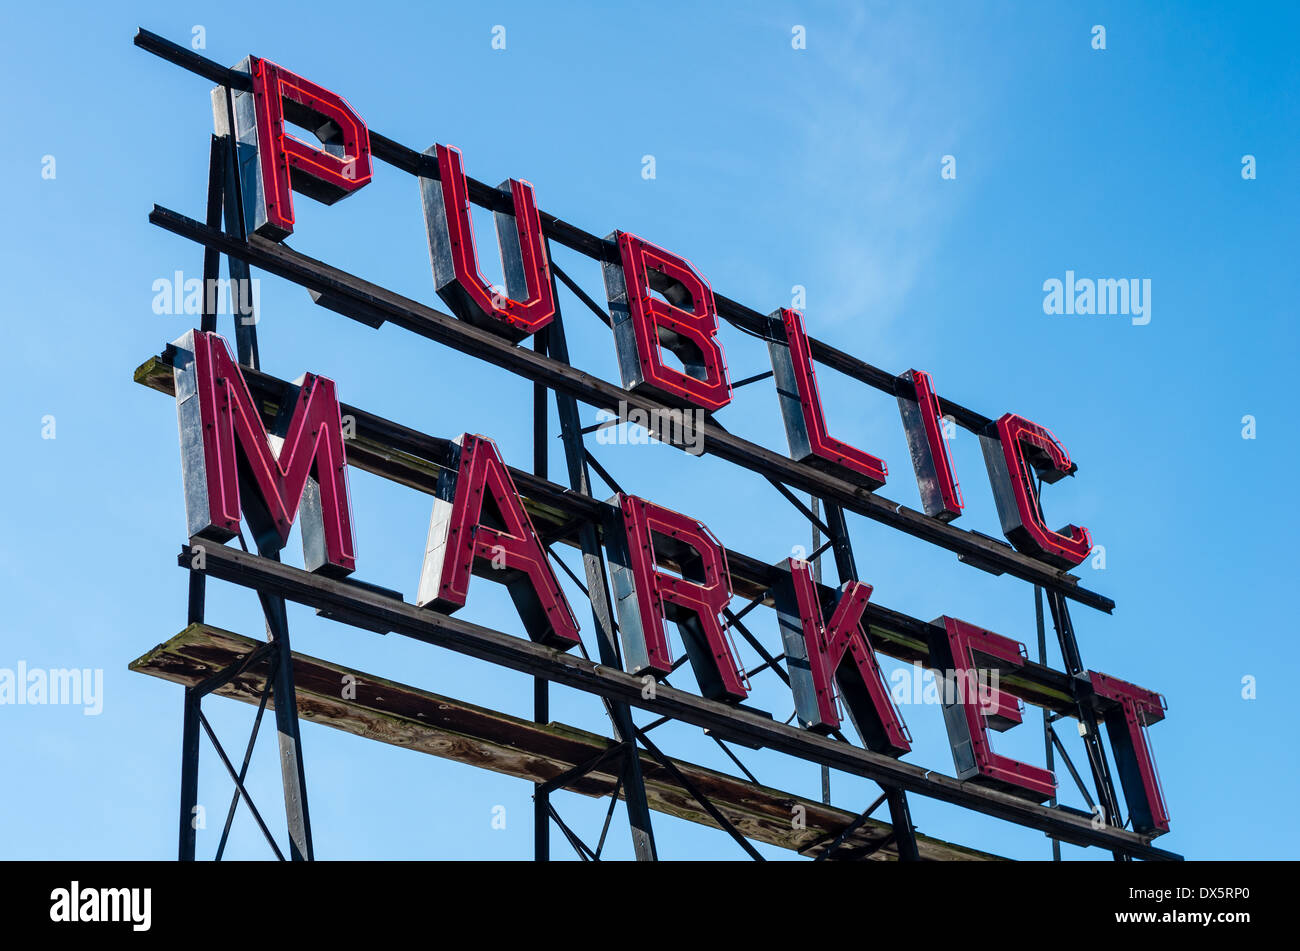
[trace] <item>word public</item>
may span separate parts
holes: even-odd
[[[282,549],[295,522],[300,525],[306,569],[341,578],[356,569],[344,431],[334,381],[309,373],[295,381],[296,395],[270,433],[222,337],[195,329],[176,341],[174,367],[189,535],[227,542],[246,518],[262,550]],[[749,690],[720,618],[733,596],[725,549],[701,521],[621,491],[610,500],[603,532],[626,668],[634,675],[663,676],[675,667],[665,624],[676,626],[703,696],[733,705],[745,701]],[[471,575],[505,583],[530,639],[565,651],[579,643],[577,621],[501,455],[490,438],[465,433],[454,440],[439,477],[417,597],[419,606],[448,614],[466,605]],[[265,59],[250,56],[235,68],[249,78],[248,89],[232,90],[231,133],[237,143],[243,219],[247,232],[280,241],[294,232],[294,191],[329,205],[363,188],[373,178],[369,129],[343,98]],[[714,414],[730,404],[732,392],[711,286],[687,259],[629,232],[613,231],[603,271],[622,386],[674,407]],[[552,273],[532,184],[512,178],[500,186],[513,198],[513,213],[495,213],[506,288],[493,287],[480,272],[461,152],[439,143],[425,153],[438,176],[419,176],[436,292],[457,318],[517,343],[545,328],[557,315]],[[826,734],[839,729],[841,701],[866,748],[895,757],[910,753],[911,739],[885,684],[863,619],[873,586],[853,579],[824,600],[806,561],[790,558],[772,591],[800,726]],[[1089,531],[1073,524],[1051,530],[1043,519],[1036,482],[1053,483],[1077,470],[1064,448],[1046,427],[1009,412],[979,434],[1003,530],[1014,548],[1059,569],[1077,566],[1093,549]],[[832,436],[827,428],[802,313],[782,307],[768,317],[769,351],[791,457],[873,492],[889,477],[885,461]],[[1134,829],[1154,836],[1169,830],[1168,818],[1145,728],[1165,716],[1160,694],[1091,670],[1087,677],[1107,727]],[[1056,779],[1050,771],[994,752],[988,735],[1021,723],[1020,702],[1005,686],[982,698],[969,690],[943,703],[958,776],[1040,802],[1055,797]],[[926,516],[945,523],[961,516],[964,504],[945,441],[939,399],[929,374],[913,369],[903,376],[915,392],[898,400]],[[987,668],[1009,671],[1026,664],[1024,644],[947,615],[931,648],[932,664],[962,676]],[[286,133],[286,121],[315,133],[315,144]]]

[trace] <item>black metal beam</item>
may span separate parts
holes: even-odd
[[[584,861],[599,861],[599,858],[563,820],[552,804],[548,802],[547,807],[550,818],[557,824],[580,858]]]
[[[728,608],[724,608],[724,616],[728,622],[724,630],[735,628],[749,644],[760,656],[764,662],[764,667],[771,667],[780,679],[788,686],[790,682],[788,674],[775,656],[771,654],[741,620],[739,615],[735,614]]]
[[[259,369],[260,363],[256,323],[257,315],[250,310],[246,315],[243,310],[243,304],[251,304],[252,299],[250,270],[247,262],[234,256],[227,256],[227,268],[231,283],[232,316],[238,361],[242,365]],[[225,140],[225,146],[221,150],[225,160],[225,180],[222,192],[226,233],[241,240],[247,237],[241,194],[241,185],[236,164],[236,149],[233,145],[234,112],[229,90],[226,90],[224,115],[215,115],[218,138]],[[205,286],[205,298],[211,293]],[[209,215],[211,220],[212,208],[209,204]],[[215,314],[211,322],[216,325]],[[217,250],[209,247],[208,253]]]
[[[1065,749],[1063,744],[1053,727],[1049,724],[1047,728],[1050,742],[1060,753],[1063,761],[1090,810],[1095,812],[1096,804],[1081,776]]]
[[[190,688],[200,699],[204,697],[233,680],[256,662],[270,654],[275,652],[275,644],[268,642],[251,651],[235,663],[216,673],[204,681]],[[193,619],[187,623],[195,623]]]
[[[822,531],[829,534],[830,530],[814,509],[807,506],[784,485],[774,477],[768,477],[767,481],[773,485],[780,493],[784,497],[810,522],[814,532]],[[817,498],[814,494],[813,499],[814,507],[817,503]]]
[[[282,783],[291,860],[310,861],[314,859],[302,748],[292,665],[292,650],[290,642],[285,601],[284,596],[257,589],[265,616],[268,639],[275,652],[273,691]],[[258,552],[269,561],[278,562],[278,552],[262,551]]]
[[[619,801],[623,780],[621,773],[616,780],[615,786],[610,795],[610,801],[595,850],[595,855],[598,860],[603,849],[611,822]]]
[[[200,623],[204,620],[205,608],[205,591],[204,576],[198,572],[192,572],[188,580],[187,603],[187,624]]]
[[[622,487],[597,459],[584,447],[583,450],[583,456],[585,463],[595,470],[611,491],[617,493],[623,493]]]
[[[811,531],[811,541],[812,553],[807,560],[812,564],[813,579],[815,587],[819,592],[823,577],[821,557],[822,553],[833,544],[833,538],[828,538],[824,545],[820,541],[822,526],[819,499],[813,494],[810,498],[810,510],[812,518]],[[822,800],[824,804],[830,805],[832,797],[830,769],[822,765],[820,771]]]
[[[770,370],[753,375],[731,383],[731,386],[733,390],[770,378],[774,376],[774,372]]]
[[[207,226],[217,229],[221,228],[225,191],[225,182],[227,170],[227,138],[213,134],[210,149],[209,186],[206,219]],[[211,290],[219,277],[220,254],[215,248],[204,248],[204,285],[201,330],[214,333],[217,329],[216,313],[214,309],[215,297]]]
[[[756,785],[761,785],[756,777],[744,764],[724,741],[715,735],[710,734],[710,738],[719,746],[728,757],[744,774],[750,781]]]
[[[627,743],[615,743],[587,761],[571,768],[544,783],[538,784],[537,789],[547,794],[556,790],[563,789],[574,780],[585,776],[602,765],[611,761],[618,762],[627,754],[628,747]]]
[[[590,311],[608,327],[613,325],[612,317],[597,303],[552,259],[550,262],[551,268],[555,275]]]

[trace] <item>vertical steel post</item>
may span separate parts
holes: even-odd
[[[1101,745],[1098,721],[1091,700],[1091,684],[1083,664],[1066,599],[1058,590],[1048,590],[1046,594],[1065,668],[1071,679],[1071,688],[1098,799],[1104,813],[1103,820],[1107,825],[1113,825],[1119,818],[1118,802],[1105,754]],[[1115,849],[1112,854],[1115,861],[1130,861],[1130,856]],[[1037,480],[1037,492],[1041,498],[1042,478]],[[1045,651],[1045,635],[1042,644]]]
[[[821,533],[818,524],[814,521],[811,526],[811,552],[813,576],[815,584],[821,584],[822,578],[821,556],[817,552],[821,545]],[[830,768],[822,764],[821,769],[822,802],[827,805],[831,803]],[[810,509],[814,518],[820,518],[820,501],[816,495],[810,495]]]
[[[238,148],[234,136],[234,109],[230,88],[223,91],[224,111],[214,106],[214,121],[218,136],[225,138],[225,166],[224,211],[226,232],[242,240],[247,240],[247,230],[243,213],[242,188],[238,173]],[[250,270],[246,262],[227,255],[227,268],[231,283],[231,301],[250,302],[249,312],[245,315],[239,306],[234,306],[235,337],[238,363],[255,369],[260,369],[256,330],[257,315],[251,309],[252,294]]]
[[[544,479],[548,478],[547,417],[547,389],[543,383],[533,383],[533,440],[534,474]],[[550,814],[549,793],[542,784],[534,784],[534,860],[540,862],[550,861]],[[543,677],[534,677],[534,723],[545,724],[549,722],[549,682]],[[534,350],[540,354],[547,354],[547,332],[545,328],[534,335]]]
[[[1120,815],[1118,801],[1103,748],[1100,741],[1099,724],[1091,702],[1091,688],[1087,673],[1083,666],[1067,603],[1063,595],[1055,590],[1046,593],[1066,669],[1070,676],[1079,720],[1084,730],[1084,742],[1100,806],[1105,811],[1104,822],[1108,825],[1116,825]],[[1112,852],[1116,861],[1130,861],[1128,854],[1117,850]]]
[[[209,186],[206,219],[206,225],[217,230],[221,229],[228,171],[227,153],[229,138],[213,134],[210,149]],[[203,306],[200,330],[204,332],[217,332],[217,316],[213,306],[215,298],[214,289],[219,278],[220,254],[216,248],[204,247],[204,260]]]
[[[607,700],[606,705],[617,740],[628,744],[628,753],[623,758],[623,788],[636,859],[640,861],[656,861],[657,855],[636,740],[635,727],[628,704]],[[597,636],[600,663],[614,669],[622,669],[616,641],[613,614],[609,599],[604,557],[595,526],[584,521],[579,530],[589,597]],[[556,390],[555,396],[570,485],[578,493],[591,497],[590,480],[576,398]],[[548,329],[548,347],[551,358],[569,365],[569,355],[554,276],[552,271],[552,291],[556,304],[556,316]],[[550,241],[547,241],[547,258],[551,257]]]
[[[199,712],[200,698],[192,689],[187,687],[184,696],[181,781],[180,788],[178,861],[194,861],[196,849],[196,829],[194,823],[195,806],[197,806],[200,732]]]
[[[824,502],[825,522],[830,534],[840,584],[859,578],[842,507],[838,503]],[[899,859],[903,861],[919,861],[919,852],[915,838],[915,833],[905,793],[901,788],[894,786],[883,786],[889,805]]]
[[[1062,655],[1063,663],[1070,678],[1078,717],[1084,733],[1083,737],[1098,798],[1105,813],[1103,820],[1106,824],[1113,824],[1119,817],[1118,801],[1100,739],[1098,720],[1087,692],[1092,688],[1082,661],[1066,599],[1058,591],[1047,591],[1047,598]],[[1119,851],[1113,851],[1114,861],[1130,861],[1129,856]],[[1037,479],[1037,495],[1041,498],[1042,478]],[[1040,635],[1040,651],[1045,649],[1045,635]],[[1050,745],[1049,741],[1049,763],[1053,762]],[[1041,608],[1040,604],[1039,613],[1041,631]],[[1050,733],[1044,738],[1050,741]],[[1081,684],[1087,684],[1082,691]]]
[[[295,861],[314,860],[301,741],[285,602],[283,598],[267,595],[260,595],[266,615],[268,639],[276,644],[276,660],[273,681],[273,692],[283,788],[291,859]],[[263,550],[259,545],[259,554],[272,560],[280,561],[278,551]]]
[[[1046,666],[1046,642],[1042,587],[1034,586],[1035,600],[1036,626],[1038,645],[1038,662]],[[1051,737],[1051,729],[1050,710],[1045,707],[1042,710],[1046,768],[1054,774],[1055,764],[1055,752]],[[1061,849],[1059,839],[1051,838],[1053,861],[1061,862]],[[1054,794],[1047,804],[1054,808],[1059,802]]]
[[[187,617],[187,625],[204,622],[205,608],[206,575],[202,572],[191,568],[188,574]]]
[[[194,824],[194,810],[197,805],[200,734],[199,716],[201,697],[186,687],[183,704],[182,764],[181,768],[178,861],[194,861],[196,853],[196,828]],[[188,573],[187,624],[203,623],[205,615],[206,574],[191,567]]]
[[[314,859],[290,642],[285,601],[282,597],[259,594],[265,615],[268,640],[277,645],[272,686],[291,859],[297,861]],[[248,239],[243,210],[242,189],[237,166],[239,157],[235,137],[234,107],[230,88],[224,88],[218,100],[214,96],[214,119],[217,135],[225,140],[224,216],[226,232],[242,240]],[[227,255],[238,363],[256,370],[260,364],[256,330],[257,313],[253,310],[250,270],[245,262]],[[279,561],[279,551],[265,548],[259,541],[258,555]],[[210,191],[209,215],[212,211],[212,196]]]

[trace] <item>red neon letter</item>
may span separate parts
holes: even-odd
[[[840,720],[835,701],[836,683],[855,727],[868,749],[898,757],[910,750],[910,739],[886,688],[862,618],[873,586],[852,580],[839,591],[829,624],[825,623],[817,589],[808,562],[792,558],[787,560],[791,575],[773,590],[799,719],[804,727],[828,734],[839,726]]]
[[[732,400],[724,353],[715,339],[717,328],[715,304],[709,285],[686,260],[628,233],[615,232],[606,240],[617,240],[621,263],[604,262],[603,269],[623,383],[628,389],[648,392],[675,405],[690,404],[712,411],[720,410]],[[671,351],[683,365],[684,372],[663,364],[662,348]],[[662,294],[664,299],[653,296],[652,290]]]
[[[977,666],[974,655],[979,653],[1007,668],[1023,667],[1023,645],[1013,640],[945,615],[942,619],[946,633],[946,643],[932,645],[935,654],[953,674],[958,696],[950,696],[946,688],[943,700],[945,718],[959,779],[972,779],[1039,802],[1051,798],[1056,787],[1052,772],[992,752],[987,732],[990,727],[1001,732],[1021,722],[1018,702],[1004,690],[977,686]]]
[[[630,673],[639,675],[646,672],[671,673],[673,662],[663,625],[664,618],[677,624],[703,696],[713,699],[742,700],[748,694],[718,617],[731,599],[730,581],[723,547],[700,522],[634,496],[616,495],[622,523],[606,526],[606,539],[625,663]],[[680,578],[657,569],[658,560],[670,561],[680,572]]]
[[[800,312],[784,308],[769,315],[770,336],[768,346],[773,365],[777,390],[792,458],[825,469],[828,463],[848,471],[842,475],[872,490],[885,484],[888,469],[882,460],[829,435],[815,375],[810,346]]]
[[[509,474],[492,440],[462,433],[453,443],[451,463],[440,473],[417,598],[417,605],[450,614],[465,604],[471,572],[505,583],[532,641],[565,648],[579,642],[578,625]],[[484,504],[491,502],[490,514],[484,517]]]
[[[1164,698],[1159,694],[1104,674],[1088,671],[1096,695],[1115,701],[1119,705],[1105,714],[1105,720],[1134,830],[1143,833],[1161,834],[1169,831],[1169,819],[1153,757],[1145,730],[1147,725],[1164,719]]]
[[[1075,469],[1064,449],[1048,429],[1008,412],[997,421],[995,434],[981,435],[981,443],[1004,533],[1017,549],[1037,556],[1059,567],[1070,568],[1082,562],[1093,548],[1089,530],[1071,524],[1055,532],[1046,527],[1034,481],[1035,473],[1044,483],[1054,483]]]
[[[239,533],[242,482],[246,491],[241,502],[260,549],[282,549],[302,502],[304,511],[302,530],[306,568],[341,577],[356,568],[340,411],[333,381],[307,373],[296,382],[296,402],[287,426],[277,433],[283,440],[278,451],[271,448],[267,431],[238,364],[231,357],[223,339],[216,334],[191,331],[174,344],[182,355],[175,370],[189,533],[224,541]]]
[[[959,517],[964,505],[953,470],[949,452],[941,428],[942,415],[929,373],[912,369],[901,378],[913,386],[915,399],[900,391],[897,398],[925,511],[928,516],[947,522]]]
[[[260,167],[260,194],[245,195],[248,230],[278,240],[294,232],[293,189],[326,204],[332,204],[371,181],[369,133],[364,122],[343,98],[265,59],[250,57],[247,61],[252,80],[258,162]],[[285,132],[285,120],[314,132],[322,145],[311,145]],[[245,145],[250,129],[236,108],[237,138]]]
[[[495,218],[507,291],[503,293],[494,289],[481,274],[475,245],[467,184],[459,150],[438,144],[424,154],[436,154],[440,179],[420,178],[436,291],[459,318],[492,331],[515,342],[545,327],[554,318],[555,306],[550,271],[532,185],[522,180],[507,180],[514,200],[514,215],[497,211]]]

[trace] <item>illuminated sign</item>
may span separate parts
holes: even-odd
[[[194,330],[171,345],[189,534],[224,543],[246,518],[262,551],[278,552],[299,523],[308,572],[340,579],[358,567],[346,471],[350,449],[334,381],[308,373],[293,384],[292,400],[268,426],[243,371],[217,333]],[[732,639],[737,623],[728,615],[735,575],[726,548],[700,520],[620,490],[591,510],[608,570],[623,670],[652,683],[688,661],[702,697],[740,709],[751,691]],[[732,401],[733,386],[719,332],[719,304],[706,278],[684,256],[617,229],[597,242],[621,387],[564,378],[563,385],[608,401],[704,412],[707,433],[732,459],[759,471],[776,454],[733,438],[715,421]],[[492,197],[506,288],[495,288],[482,276],[471,216],[474,187],[458,149],[441,143],[410,159],[419,182],[435,290],[460,323],[475,328],[459,345],[487,347],[548,385],[567,368],[567,354],[536,355],[519,345],[557,321],[556,276],[546,242],[556,220],[540,214],[533,184],[509,178]],[[416,605],[426,611],[450,615],[476,596],[473,576],[506,585],[530,640],[563,653],[580,646],[579,625],[528,510],[529,501],[490,437],[462,433],[441,457]],[[249,57],[232,72],[247,79],[231,91],[237,176],[246,233],[278,241],[294,232],[293,192],[331,204],[371,181],[373,135],[343,98],[266,60]],[[774,608],[798,724],[811,735],[837,734],[846,712],[866,750],[895,759],[911,753],[912,739],[882,675],[867,619],[874,588],[842,562],[839,589],[821,589],[807,561],[791,558],[769,568],[771,580],[758,599]],[[970,688],[942,703],[958,778],[1035,804],[1056,798],[1053,772],[994,751],[990,736],[1021,724],[1026,645],[962,619],[941,616],[917,643],[930,665],[975,685],[981,672],[1004,675],[993,689]],[[1052,530],[1043,517],[1038,489],[1077,472],[1064,446],[1045,426],[1012,413],[975,425],[1008,547],[962,557],[988,569],[999,558],[1029,576],[1057,580],[1093,550],[1089,530],[1072,524]],[[838,518],[844,499],[868,511],[890,475],[886,460],[833,436],[816,376],[817,347],[800,312],[782,307],[760,319],[788,448],[779,481],[835,488]],[[1169,830],[1169,820],[1145,728],[1165,716],[1162,696],[1111,676],[1080,668],[1069,675],[1072,695],[1105,724],[1135,832],[1153,837]],[[917,536],[954,547],[965,506],[944,431],[953,421],[929,374],[913,368],[892,382],[924,511],[890,514]],[[328,306],[377,326],[404,305],[379,295],[360,306],[353,291],[313,288]],[[286,133],[286,121],[312,132],[315,144]],[[687,656],[674,659],[667,632],[678,633]]]

